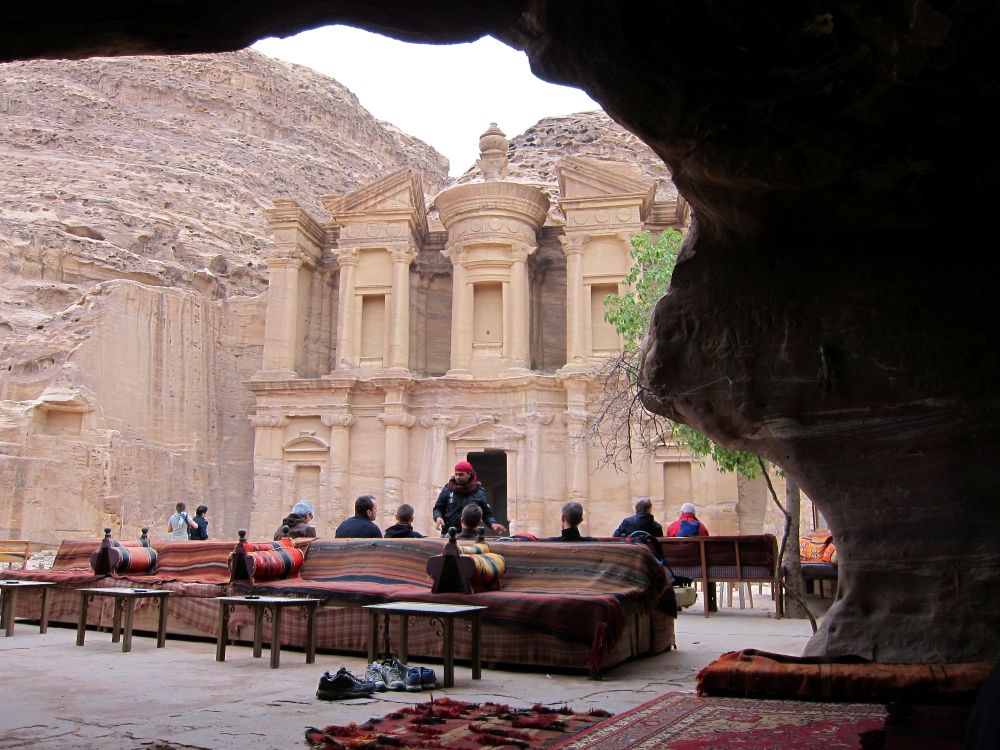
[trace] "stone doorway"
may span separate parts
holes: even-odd
[[[484,487],[489,502],[499,523],[509,528],[507,501],[507,454],[501,450],[487,450],[486,452],[467,453],[467,460],[473,465],[480,482]]]

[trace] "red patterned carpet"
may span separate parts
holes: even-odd
[[[698,750],[811,750],[822,748],[826,750],[855,749],[860,747],[860,733],[882,728],[886,710],[883,705],[831,703],[695,696],[691,694],[667,693],[636,708],[603,721],[575,736],[551,746],[550,750],[618,750],[633,749]]]
[[[306,742],[315,750],[381,750],[391,748],[423,748],[441,750],[476,750],[484,747],[525,750],[542,750],[593,725],[610,715],[603,711],[583,714],[575,713],[567,708],[551,709],[538,705],[528,709],[513,709],[504,705],[490,703],[474,704],[439,697],[358,725],[328,726],[323,729],[309,728],[305,734]]]

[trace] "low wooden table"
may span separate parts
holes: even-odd
[[[282,610],[288,607],[304,607],[306,614],[306,664],[315,663],[316,644],[315,625],[315,615],[321,600],[314,598],[295,598],[268,596],[245,595],[216,597],[220,607],[219,611],[216,660],[224,662],[228,637],[228,627],[229,615],[237,605],[249,606],[253,611],[254,624],[253,657],[260,658],[262,654],[262,630],[265,611],[270,612],[271,625],[270,667],[277,670],[280,662],[280,627]]]
[[[114,610],[112,630],[112,643],[122,642],[122,652],[130,652],[132,644],[134,605],[136,600],[146,598],[157,599],[159,603],[159,615],[156,648],[165,648],[165,642],[167,615],[167,599],[171,592],[166,590],[139,588],[85,588],[77,590],[81,595],[80,612],[78,623],[76,645],[83,646],[85,641],[88,609],[93,597],[114,597]],[[121,637],[124,615],[124,637]]]
[[[471,651],[472,671],[472,679],[477,680],[481,679],[481,663],[480,640],[481,632],[480,613],[488,607],[415,602],[394,602],[382,604],[365,606],[369,614],[368,663],[375,661],[379,615],[383,613],[388,617],[393,614],[402,616],[399,656],[399,660],[405,664],[408,657],[408,619],[412,615],[441,621],[444,640],[443,649],[444,673],[443,687],[452,687],[454,683],[454,618],[459,617],[470,617],[472,626],[472,647]]]
[[[52,582],[23,580],[0,580],[0,594],[2,594],[2,606],[0,606],[0,626],[4,631],[6,638],[13,635],[14,626],[16,615],[16,603],[18,590],[31,589],[40,589],[41,601],[41,608],[39,632],[43,634],[47,632],[48,617],[47,596],[49,586],[56,585]]]

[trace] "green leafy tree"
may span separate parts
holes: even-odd
[[[627,290],[621,294],[612,294],[605,297],[605,320],[612,325],[623,339],[624,351],[620,357],[629,364],[620,368],[631,390],[638,391],[638,370],[635,356],[642,338],[646,335],[654,305],[667,292],[684,236],[673,228],[663,231],[655,241],[648,231],[633,236],[631,243],[632,268],[624,281]],[[760,465],[755,455],[744,451],[734,451],[719,445],[689,426],[656,419],[650,415],[645,421],[655,429],[662,428],[679,445],[701,460],[709,455],[722,472],[735,471],[750,479],[760,476]]]

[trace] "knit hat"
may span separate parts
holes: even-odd
[[[695,514],[696,510],[695,505],[689,502],[683,504],[680,509],[680,511],[682,514],[686,513]]]
[[[454,469],[455,472],[462,472],[470,474],[474,473],[473,467],[471,463],[463,460],[456,463]]]

